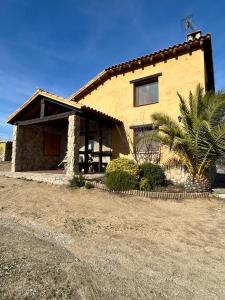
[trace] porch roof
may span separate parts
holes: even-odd
[[[7,123],[13,124],[17,121],[18,121],[19,114],[26,109],[28,109],[28,107],[31,103],[39,98],[41,102],[41,98],[45,98],[46,100],[53,101],[58,104],[66,107],[76,112],[80,115],[93,115],[107,121],[114,123],[120,124],[123,123],[119,120],[111,116],[100,111],[94,109],[90,107],[86,106],[56,95],[42,89],[38,88],[30,98],[11,115],[9,117],[7,120]]]

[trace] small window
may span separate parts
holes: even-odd
[[[141,78],[130,81],[134,86],[134,106],[139,106],[157,103],[159,102],[159,90],[158,77],[163,75],[161,74],[163,73],[158,73],[156,74]]]
[[[154,80],[156,81],[141,84],[137,84],[134,86],[135,92],[135,106],[139,106],[144,105],[158,103],[158,79]]]

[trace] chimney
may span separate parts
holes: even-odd
[[[195,39],[197,39],[201,37],[201,31],[199,31],[201,30],[197,31],[187,34],[187,42],[192,41]]]

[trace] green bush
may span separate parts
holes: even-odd
[[[85,186],[86,189],[90,189],[94,188],[94,184],[90,182],[86,182],[85,185]]]
[[[77,176],[74,176],[69,182],[69,186],[72,187],[78,188],[79,187],[83,187],[85,184],[85,180],[83,176],[81,175]]]
[[[111,161],[110,162],[107,166],[106,171],[106,173],[110,173],[116,171],[123,171],[129,173],[129,174],[135,176],[137,179],[139,176],[139,168],[135,161],[131,160],[127,158],[118,158]]]
[[[136,189],[138,185],[138,181],[136,176],[132,175],[127,172],[121,170],[117,170],[115,171],[109,172],[106,177],[106,185],[110,190],[119,191],[123,191],[127,190]]]
[[[164,186],[165,184],[165,175],[163,170],[161,166],[150,163],[145,163],[140,165],[140,171],[141,177],[146,178],[148,181],[148,187],[145,180],[145,185],[147,188],[147,190],[152,189],[153,189],[158,186]],[[144,186],[144,183],[143,184]]]
[[[144,177],[142,177],[139,183],[139,189],[143,191],[151,190],[152,188],[150,184],[149,185],[149,181],[148,178]]]

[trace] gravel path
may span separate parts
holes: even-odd
[[[72,189],[10,178],[0,177],[0,299],[135,299],[225,299],[224,283],[225,279],[225,202],[217,199],[199,199],[184,201],[155,201],[136,197],[120,196],[97,190]]]

